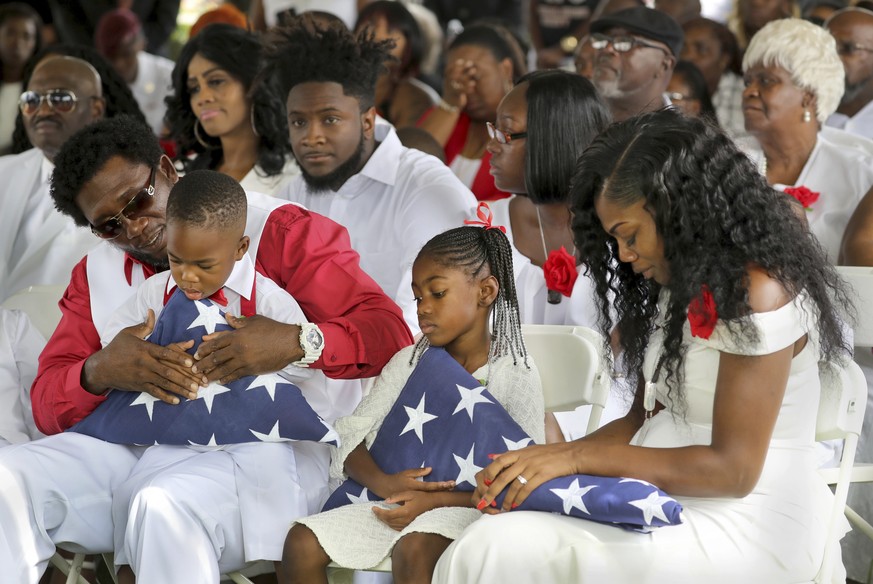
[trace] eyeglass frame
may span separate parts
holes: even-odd
[[[126,213],[133,203],[142,197],[150,197],[153,199],[155,192],[155,185],[157,173],[157,166],[153,166],[151,170],[148,185],[138,190],[134,196],[126,203],[119,213],[95,226],[91,223],[90,227],[93,234],[101,239],[108,240],[113,240],[120,236],[123,230],[124,226],[121,219],[122,217],[127,221],[132,221],[136,219],[134,212]],[[101,229],[113,222],[118,223],[118,232],[110,237],[105,237],[104,234],[109,234],[112,232]]]
[[[665,47],[653,44],[631,35],[620,35],[615,37],[601,33],[592,33],[590,36],[590,43],[593,48],[598,51],[604,50],[607,46],[611,44],[615,52],[621,54],[627,53],[638,47],[651,48],[660,50],[671,57],[671,52]],[[630,45],[626,48],[619,48],[616,44],[617,42],[623,44],[630,41]]]
[[[873,53],[873,47],[869,47],[849,41],[836,41],[836,48],[838,55],[852,55],[857,52],[866,52]]]
[[[527,131],[512,133],[508,133],[501,130],[495,126],[490,122],[486,122],[486,126],[489,138],[493,139],[502,145],[506,145],[511,144],[513,140],[523,139],[527,137]]]
[[[39,111],[39,110],[45,102],[51,111],[61,113],[71,113],[76,109],[79,99],[75,92],[69,89],[59,88],[47,90],[43,93],[32,90],[28,90],[21,93],[18,101],[19,109],[23,115],[32,115]],[[50,100],[50,96],[60,93],[64,93],[69,94],[72,98],[72,107],[67,111],[59,111],[56,107]],[[24,111],[25,104],[24,97],[29,94],[36,95],[39,99],[37,106],[30,114]],[[92,98],[96,96],[89,96]]]

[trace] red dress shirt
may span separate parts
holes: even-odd
[[[376,376],[395,353],[413,341],[398,307],[359,266],[359,255],[352,250],[346,229],[327,218],[293,205],[283,205],[271,213],[264,227],[256,258],[256,269],[293,295],[309,319],[320,327],[325,337],[325,347],[320,359],[311,365],[333,378],[355,378]],[[100,336],[92,321],[86,256],[73,269],[71,280],[59,304],[62,312],[62,319],[40,357],[37,377],[32,388],[32,403],[36,424],[45,435],[59,433],[73,425],[94,410],[106,398],[89,393],[81,385],[82,369],[87,358],[101,348]]]

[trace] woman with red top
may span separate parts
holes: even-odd
[[[525,72],[524,59],[521,49],[510,33],[501,26],[480,24],[470,26],[457,36],[448,49],[444,79],[443,99],[426,113],[418,125],[430,133],[444,148],[448,165],[464,184],[468,186],[479,200],[492,200],[509,196],[497,188],[490,173],[490,154],[486,150],[489,139],[486,123],[495,119],[497,107],[503,97],[512,87],[515,80]]]

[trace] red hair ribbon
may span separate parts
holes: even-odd
[[[506,234],[506,229],[503,225],[492,226],[493,213],[489,206],[486,202],[479,202],[476,212],[477,220],[464,220],[464,224],[467,225],[481,226],[487,229],[497,229]]]

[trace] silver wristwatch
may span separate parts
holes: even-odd
[[[304,352],[304,356],[299,360],[292,364],[299,367],[307,367],[319,359],[322,353],[324,346],[324,337],[317,325],[310,323],[302,323],[300,327],[299,345]]]

